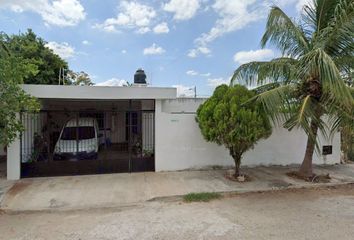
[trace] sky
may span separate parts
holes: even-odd
[[[228,82],[234,70],[243,63],[258,60],[268,60],[281,55],[271,45],[261,49],[260,42],[265,26],[270,6],[275,5],[279,6],[291,17],[298,18],[303,6],[309,0],[149,0],[139,0],[133,1],[117,0],[0,0],[0,30],[8,34],[17,34],[30,28],[47,42],[47,46],[67,61],[72,70],[86,72],[97,85],[121,85],[127,81],[132,83],[135,71],[139,68],[144,68],[149,85],[163,87],[176,87],[179,95],[186,96],[194,96],[194,86],[196,86],[198,96],[210,96],[216,86]]]

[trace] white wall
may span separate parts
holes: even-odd
[[[155,136],[156,140],[155,161],[156,171],[180,170],[194,168],[202,168],[210,166],[229,166],[233,164],[232,159],[225,148],[214,143],[209,143],[204,140],[195,119],[195,111],[200,104],[205,100],[202,99],[176,99],[172,100],[156,100],[156,125]],[[294,130],[290,132],[282,128],[276,128],[268,139],[260,141],[255,147],[244,155],[242,165],[269,165],[273,164],[280,165],[299,164],[302,162],[306,146],[306,137],[305,133],[299,130]],[[339,162],[340,158],[340,138],[338,133],[333,140],[333,154],[326,157],[314,155],[314,164],[323,164],[325,159],[327,164],[333,164]],[[331,145],[322,138],[320,140],[323,145]]]

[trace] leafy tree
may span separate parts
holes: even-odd
[[[255,93],[240,85],[236,85],[232,87],[225,85],[221,85],[216,88],[212,96],[197,109],[197,121],[201,130],[202,134],[207,141],[215,142],[220,145],[224,145],[229,151],[235,163],[235,177],[241,175],[239,171],[242,157],[243,154],[254,146],[258,140],[268,137],[271,133],[271,126],[268,118],[265,114],[260,104],[247,103],[255,96]]]
[[[74,72],[69,70],[66,76],[66,80],[68,85],[72,85],[87,86],[92,86],[93,84],[93,83],[90,78],[90,76],[86,73],[82,71],[80,72]]]
[[[10,53],[15,57],[19,57],[32,65],[36,66],[37,70],[36,72],[32,72],[23,76],[23,82],[27,84],[58,84],[59,69],[62,68],[68,69],[68,65],[66,61],[60,58],[58,55],[54,54],[52,50],[45,46],[46,42],[41,38],[37,37],[33,31],[29,29],[26,33],[22,33],[18,35],[13,35],[9,36],[4,33],[0,33],[0,43],[7,48]]]
[[[284,127],[290,130],[296,127],[302,128],[308,136],[305,155],[298,174],[304,177],[313,177],[312,159],[315,148],[319,151],[317,137],[319,130],[325,136],[336,131],[342,119],[346,117],[352,118],[353,101],[349,87],[345,84],[344,79],[352,79],[348,76],[351,72],[354,61],[354,23],[354,0],[314,0],[311,4],[304,7],[300,20],[296,21],[287,16],[281,9],[275,6],[270,10],[265,32],[261,41],[262,48],[270,43],[284,55],[268,62],[253,62],[242,65],[235,72],[231,81],[233,83],[244,80],[249,84],[257,84],[257,99],[262,102],[265,109],[274,121],[284,121]]]
[[[38,71],[37,66],[33,64],[28,60],[17,56],[13,56],[4,44],[0,44],[0,145],[4,145],[6,146],[14,140],[19,132],[23,131],[23,126],[21,122],[17,117],[17,114],[22,111],[33,112],[39,110],[39,104],[35,99],[24,92],[19,84],[22,84],[24,79],[29,76],[35,75]]]

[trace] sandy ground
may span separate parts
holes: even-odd
[[[255,193],[244,194],[206,203],[162,202],[148,202],[134,206],[119,208],[96,209],[81,211],[28,212],[24,213],[0,214],[0,239],[38,239],[46,239],[57,240],[61,239],[80,240],[141,239],[277,239],[322,239],[354,239],[354,185],[332,189],[302,190],[287,190],[279,192]]]

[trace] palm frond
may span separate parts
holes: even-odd
[[[263,106],[265,111],[272,121],[278,125],[283,123],[287,119],[290,112],[291,104],[292,100],[292,94],[291,96],[293,85],[288,84],[286,85],[281,85],[272,89],[260,93],[256,95],[253,99],[261,102]]]
[[[294,73],[295,69],[296,60],[291,58],[283,57],[274,59],[268,62],[265,61],[261,62],[252,62],[241,65],[234,73],[231,79],[231,84],[239,83],[244,84],[244,83],[250,86],[264,85],[264,84],[272,82],[290,82],[293,78]]]
[[[350,107],[353,105],[353,99],[348,88],[345,84],[337,67],[335,63],[329,55],[322,49],[316,49],[305,55],[299,60],[299,66],[300,66],[297,77],[300,79],[307,79],[311,76],[316,76],[320,82],[321,80],[322,89],[324,97],[329,99],[335,102],[342,102],[345,106]]]
[[[308,39],[307,39],[304,31],[301,26],[293,22],[280,8],[273,6],[269,14],[265,32],[262,38],[261,44],[263,48],[267,43],[271,43],[276,47],[284,54],[292,57],[296,57],[301,55],[307,52],[310,48]]]
[[[317,134],[313,132],[312,126],[310,125],[315,124],[324,137],[328,138],[328,128],[324,121],[321,118],[322,112],[322,108],[320,103],[310,95],[305,96],[299,103],[300,104],[294,105],[293,111],[291,115],[284,124],[283,126],[289,130],[291,130],[294,128],[300,128],[304,130],[307,135],[315,144],[318,151],[319,151],[319,145],[317,139]]]

